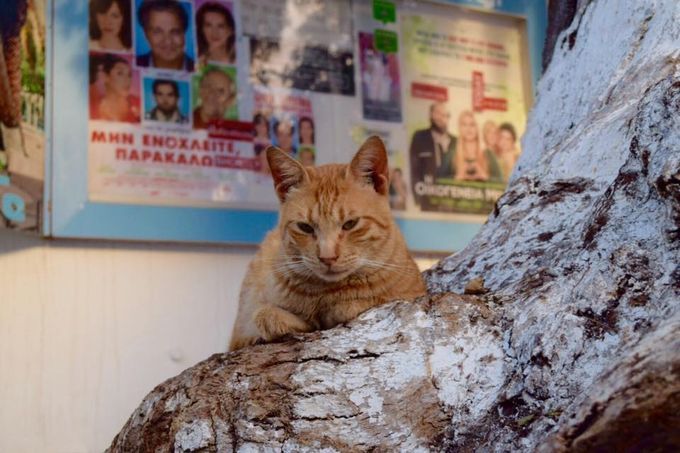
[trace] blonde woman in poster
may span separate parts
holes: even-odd
[[[479,128],[473,113],[470,111],[463,111],[459,116],[458,121],[459,135],[454,159],[456,172],[455,179],[465,181],[483,181],[500,182],[502,179],[502,172],[493,152],[482,149],[479,133]]]

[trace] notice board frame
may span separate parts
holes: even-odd
[[[78,46],[87,46],[88,7],[86,2],[47,0],[48,23],[46,93],[46,148],[45,199],[42,232],[45,237],[145,241],[215,243],[257,245],[276,223],[278,216],[276,211],[104,203],[88,200],[87,137],[87,90],[83,88],[79,97],[72,87],[87,87],[87,53],[78,50]],[[541,73],[541,57],[547,21],[546,2],[527,0],[440,0],[433,3],[463,7],[485,12],[515,17],[525,22],[525,40],[529,55],[528,68],[531,87],[535,87]],[[403,233],[411,250],[429,252],[449,252],[463,249],[480,228],[481,222],[470,222],[398,218],[397,222]],[[82,77],[78,80],[73,79],[74,67]]]

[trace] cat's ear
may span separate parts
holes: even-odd
[[[298,185],[308,178],[308,176],[304,168],[299,162],[292,158],[289,154],[278,148],[270,145],[266,150],[266,155],[273,179],[276,192],[281,202],[284,201],[289,191],[294,187]]]
[[[375,191],[382,195],[387,195],[389,186],[389,179],[387,153],[384,144],[380,138],[376,136],[370,136],[360,148],[352,160],[349,167],[349,172],[354,178],[372,185]]]

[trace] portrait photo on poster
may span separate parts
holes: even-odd
[[[165,78],[143,77],[144,101],[144,120],[150,122],[172,124],[189,125],[190,93],[189,83],[187,81]]]
[[[410,170],[410,191],[417,211],[439,213],[488,214],[504,190],[519,155],[518,137],[526,120],[527,111],[521,52],[523,39],[515,22],[508,18],[461,10],[449,17],[437,12],[441,5],[430,5],[430,13],[410,13],[402,16],[404,81],[407,85],[409,108],[405,115],[406,130],[409,138],[408,158]]]
[[[89,89],[88,87],[90,119],[115,122],[140,123],[140,86],[139,73],[132,65],[132,55],[90,52],[89,57]]]
[[[173,0],[135,0],[135,59],[137,67],[150,68],[155,68],[174,71],[193,72],[195,67],[194,26],[193,5],[188,2]]]
[[[282,113],[271,117],[270,121],[273,140],[273,145],[279,148],[290,155],[292,157],[297,158],[298,148],[299,144],[298,125],[297,119],[293,114],[287,113]]]
[[[208,64],[235,65],[237,60],[236,49],[236,25],[234,15],[233,4],[230,2],[210,0],[197,0],[195,4],[196,12],[196,33],[199,65],[204,66]]]
[[[238,94],[236,71],[235,67],[226,67],[211,64],[202,68],[192,79],[192,90],[193,96],[192,109],[193,129],[207,129],[211,123],[218,123],[222,120],[234,120],[238,119],[237,93]]]
[[[132,27],[131,4],[130,0],[90,0],[89,5],[89,47],[90,51],[117,53],[124,53],[128,54],[132,52]]]
[[[374,37],[373,33],[359,32],[360,61],[362,96],[363,117],[368,120],[375,120],[393,122],[401,122],[402,118],[401,109],[401,91],[399,66],[397,53],[387,53],[376,50],[374,44]]]

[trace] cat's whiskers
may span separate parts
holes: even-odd
[[[373,260],[363,257],[359,259],[362,268],[367,268],[373,270],[377,272],[384,271],[388,272],[391,275],[411,275],[413,271],[410,267],[382,261]]]

